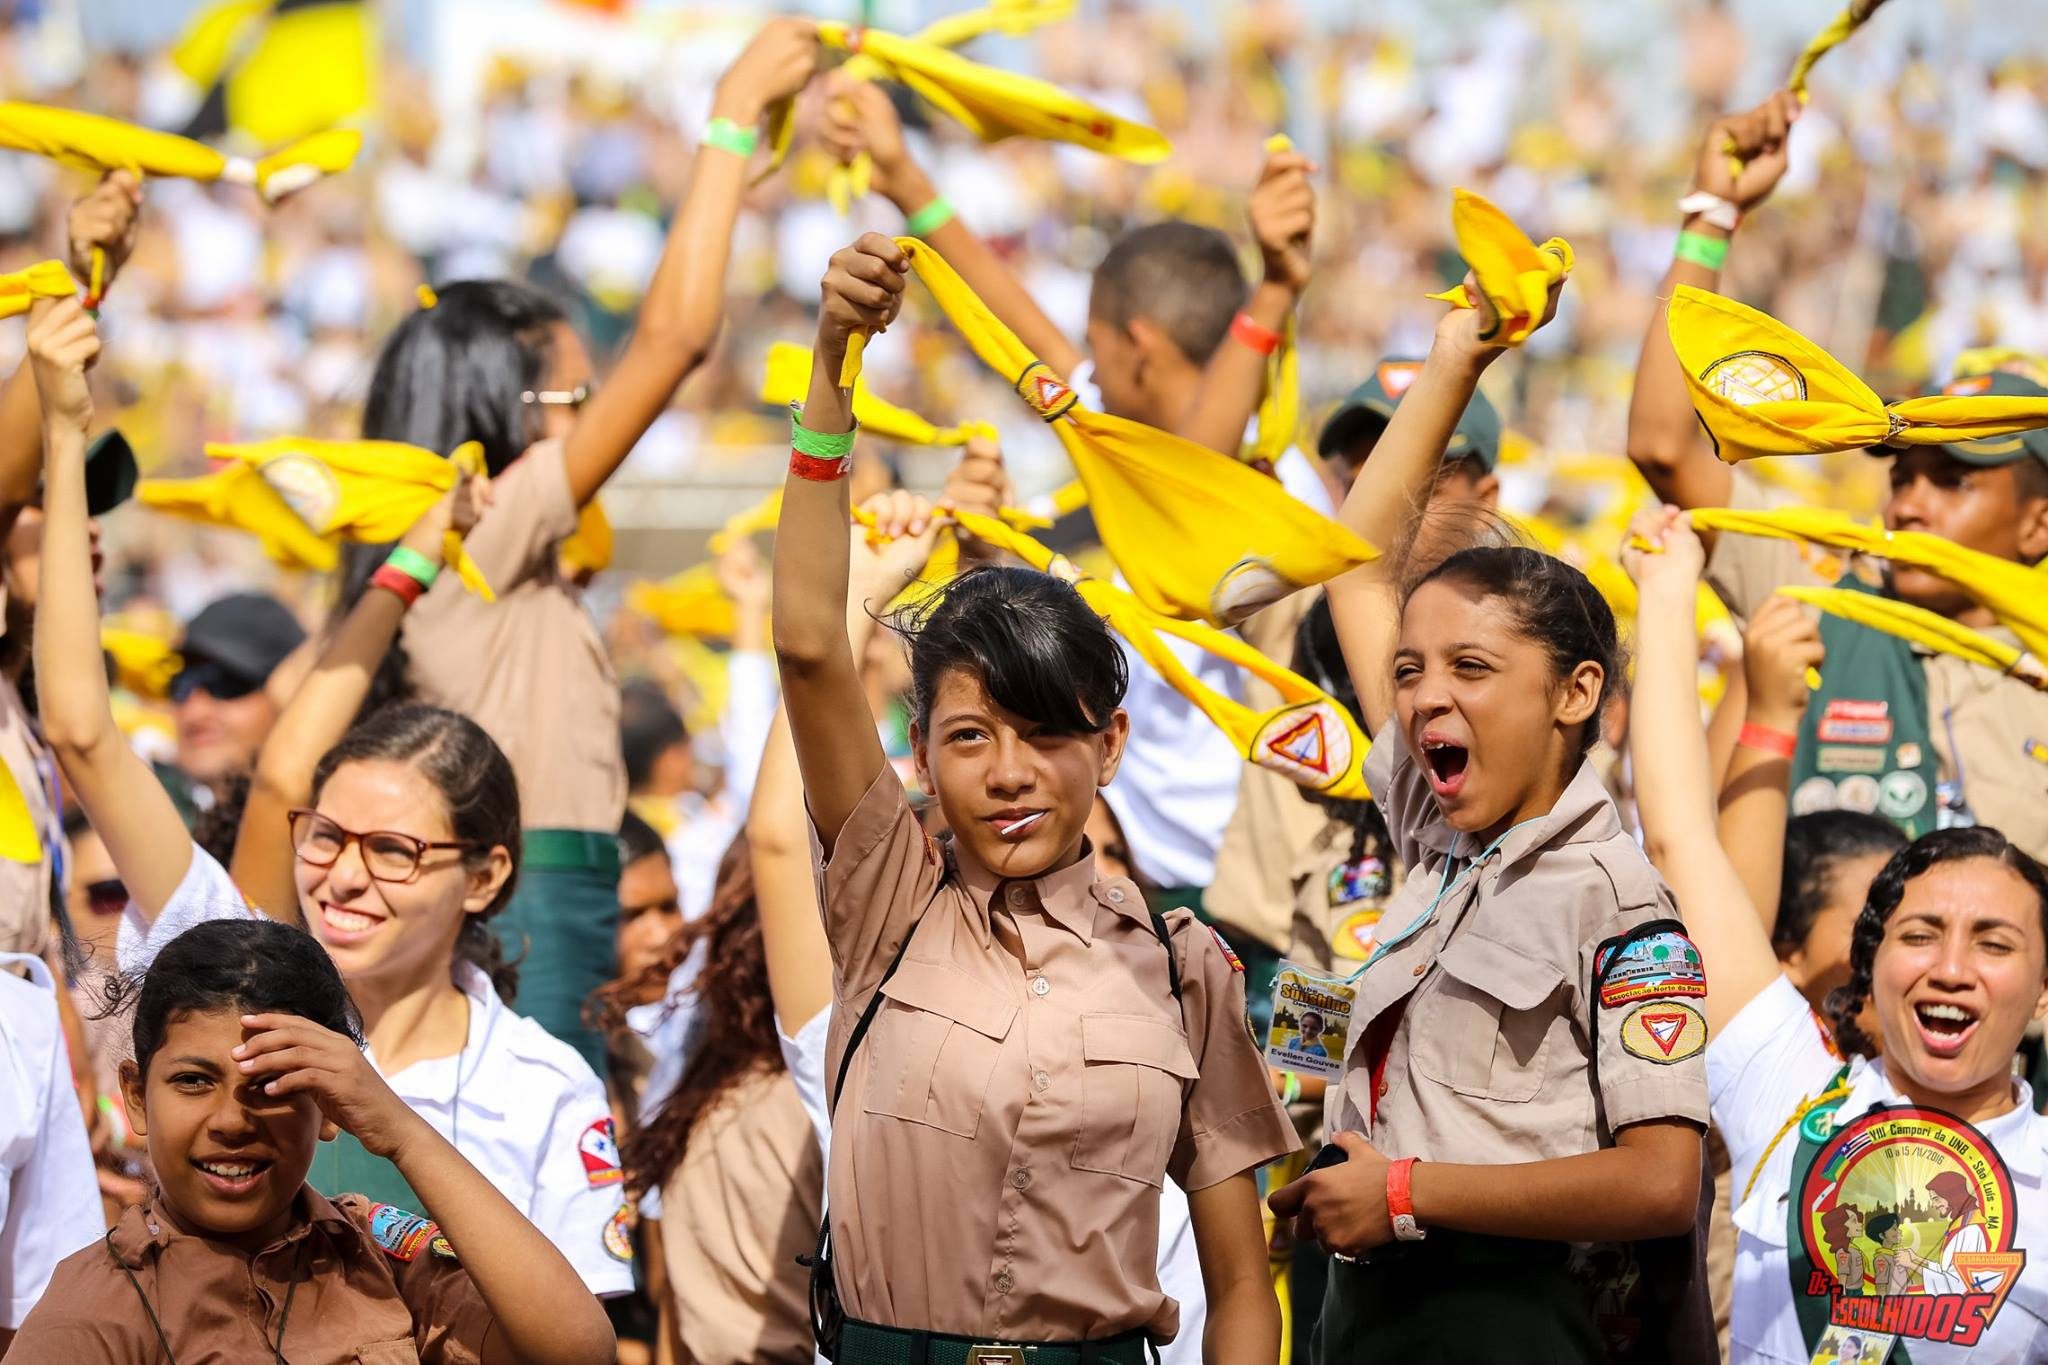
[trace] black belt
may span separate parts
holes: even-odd
[[[834,1365],[1150,1365],[1156,1358],[1142,1329],[1093,1341],[1056,1343],[1009,1342],[877,1325],[848,1319],[844,1322]]]

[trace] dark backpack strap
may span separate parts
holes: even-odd
[[[1185,1028],[1185,1011],[1181,976],[1171,937],[1170,928],[1162,912],[1155,908],[1148,907],[1151,921],[1155,934],[1165,950],[1170,989],[1182,1016],[1182,1021]]]

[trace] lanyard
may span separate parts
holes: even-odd
[[[1433,921],[1440,906],[1449,895],[1464,884],[1468,875],[1476,872],[1516,829],[1543,817],[1538,816],[1518,823],[1502,833],[1474,858],[1462,861],[1455,853],[1448,855],[1440,875],[1438,890],[1425,910],[1393,937],[1380,941],[1371,957],[1348,980],[1355,981],[1387,952],[1412,937]]]

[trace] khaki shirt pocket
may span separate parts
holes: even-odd
[[[1507,1103],[1527,1102],[1542,1089],[1555,1026],[1565,1008],[1559,991],[1565,981],[1565,971],[1541,958],[1469,932],[1455,938],[1436,957],[1444,978],[1418,1000],[1410,1034],[1415,1069],[1423,1076],[1466,1096]]]
[[[862,1101],[865,1112],[927,1125],[964,1138],[974,1138],[995,1065],[1018,1009],[1014,1003],[996,997],[985,987],[945,964],[906,960],[880,990],[885,1000],[866,1045],[872,1054]]]
[[[1199,1075],[1187,1041],[1178,1027],[1154,1016],[1089,1012],[1081,1016],[1083,1067],[1081,1120],[1071,1162],[1075,1169],[1116,1175],[1161,1188],[1167,1164],[1181,1126],[1185,1084]]]
[[[420,1365],[420,1357],[413,1340],[409,1339],[368,1344],[359,1347],[354,1358],[357,1365]]]

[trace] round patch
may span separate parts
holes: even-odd
[[[1790,801],[1792,815],[1806,815],[1835,809],[1838,804],[1836,786],[1832,780],[1823,776],[1814,776],[1805,780],[1793,792]]]
[[[1879,805],[1880,791],[1877,779],[1867,774],[1855,774],[1841,779],[1836,785],[1836,798],[1841,809],[1867,814],[1875,813]]]
[[[1832,1129],[1840,1101],[1831,1104],[1819,1106],[1808,1111],[1803,1117],[1800,1124],[1801,1138],[1806,1141],[1817,1143],[1826,1141]]]
[[[1826,1299],[1830,1324],[1850,1328],[1876,1327],[1898,1335],[1967,1346],[1979,1340],[2017,1281],[2027,1256],[2014,1246],[2017,1212],[2011,1178],[1998,1152],[1974,1126],[1943,1111],[1907,1106],[1883,1106],[1832,1129],[1798,1189],[1797,1226],[1815,1272],[1805,1289],[1811,1297]]]
[[[1259,730],[1249,750],[1252,760],[1312,789],[1321,790],[1333,785],[1349,770],[1352,760],[1351,731],[1332,703],[1320,700],[1287,708],[1273,715]]]
[[[1298,590],[1299,586],[1290,582],[1278,573],[1264,560],[1254,556],[1239,560],[1227,570],[1212,591],[1211,612],[1213,619],[1225,626],[1233,626]]]
[[[329,528],[340,501],[341,492],[337,475],[323,463],[307,454],[288,452],[262,463],[259,474],[280,496],[298,517],[316,533],[324,534]]]
[[[1788,359],[1774,353],[1754,350],[1739,352],[1716,361],[1702,373],[1700,383],[1731,403],[1744,407],[1766,402],[1806,400],[1808,390],[1804,376]]]
[[[1878,808],[1883,815],[1894,820],[1904,820],[1919,812],[1927,800],[1928,786],[1918,772],[1903,769],[1886,774],[1880,781]]]
[[[436,1235],[431,1241],[429,1245],[432,1254],[449,1259],[456,1259],[456,1252],[445,1235]]]
[[[605,1226],[603,1233],[603,1245],[607,1253],[618,1261],[630,1263],[634,1258],[630,1232],[630,1216],[628,1207],[622,1205],[612,1216]]]
[[[1382,913],[1382,909],[1374,908],[1357,912],[1346,918],[1331,935],[1330,946],[1335,957],[1345,960],[1362,962],[1369,959],[1376,945],[1376,928]]]
[[[1918,742],[1906,741],[1898,745],[1895,752],[1896,761],[1902,769],[1916,768],[1921,764],[1922,752]]]
[[[1048,423],[1066,414],[1078,401],[1078,396],[1041,361],[1035,361],[1019,376],[1015,386],[1018,393]]]
[[[1331,869],[1328,879],[1329,904],[1334,909],[1340,909],[1361,901],[1383,899],[1390,889],[1390,877],[1383,859],[1368,856],[1357,860],[1341,863]]]
[[[1624,1019],[1620,1032],[1622,1047],[1630,1054],[1658,1064],[1675,1064],[1698,1054],[1707,1043],[1707,1026],[1702,1016],[1690,1006],[1670,1000],[1658,1000],[1640,1005]]]

